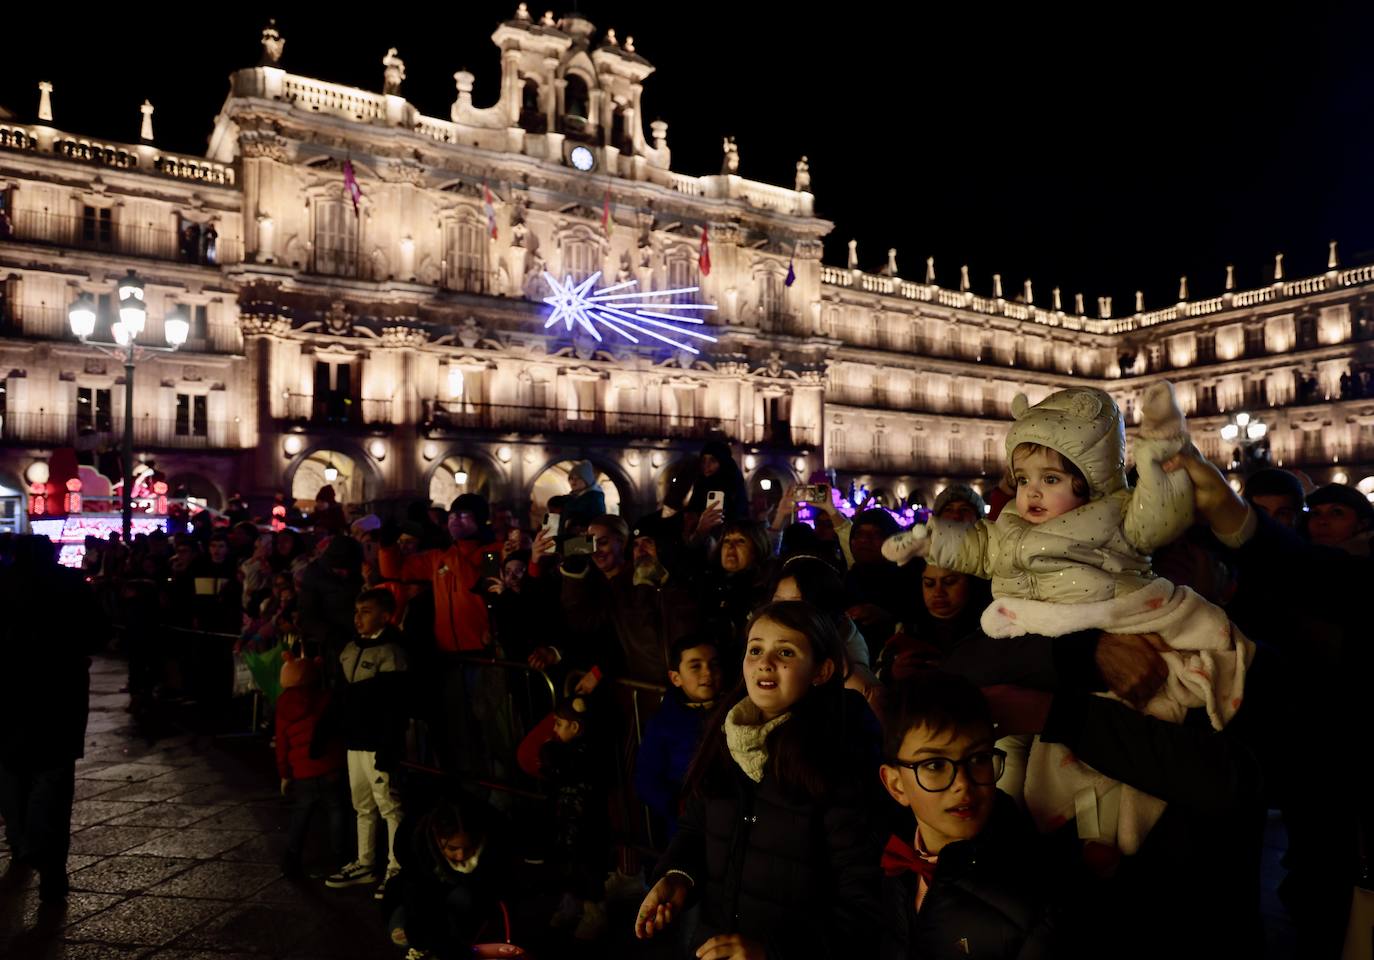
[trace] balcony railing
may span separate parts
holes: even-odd
[[[123,419],[118,416],[97,414],[93,418],[39,411],[0,414],[0,441],[109,449],[118,446],[123,442]],[[133,425],[134,444],[141,448],[194,449],[226,449],[238,447],[237,423],[230,421],[212,421],[200,423],[136,416]]]
[[[21,210],[11,212],[8,218],[0,217],[0,241],[24,242],[213,266],[223,263],[235,263],[241,260],[241,247],[237,240],[219,237],[208,239],[203,232],[180,232],[170,228],[127,223],[119,219],[105,220],[59,214],[44,210]]]
[[[849,472],[875,472],[911,475],[915,474],[939,476],[983,476],[1001,469],[1001,464],[976,458],[942,458],[933,456],[890,453],[875,453],[868,450],[829,452],[828,457],[829,463],[837,469]]]
[[[286,419],[294,421],[325,425],[358,426],[390,425],[393,421],[391,400],[359,399],[335,393],[316,396],[307,394],[287,394],[286,399]]]
[[[317,245],[311,250],[310,265],[310,272],[315,274],[368,281],[379,281],[385,279],[381,274],[380,266],[371,258],[361,254],[356,246],[325,246]]]
[[[456,401],[427,401],[422,429],[431,434],[472,431],[623,436],[671,439],[700,439],[722,437],[747,443],[767,443],[790,446],[815,446],[820,441],[815,430],[786,423],[740,425],[736,419],[618,411],[582,411],[517,405],[479,404]]]
[[[449,267],[443,278],[443,288],[452,291],[482,294],[497,294],[501,292],[499,282],[499,273],[495,270],[473,267]]]

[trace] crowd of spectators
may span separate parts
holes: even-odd
[[[1136,710],[1168,681],[1167,650],[1149,636],[1096,630],[998,640],[979,632],[989,581],[931,562],[896,565],[882,548],[901,528],[882,508],[843,515],[825,487],[808,502],[814,522],[796,522],[798,487],[758,517],[727,444],[710,443],[677,500],[631,522],[607,512],[590,463],[570,471],[571,492],[525,526],[517,509],[467,493],[439,512],[424,500],[397,516],[348,518],[327,487],[299,529],[271,529],[242,514],[192,532],[89,543],[82,577],[58,568],[43,538],[14,538],[5,545],[6,647],[19,653],[0,675],[0,800],[10,846],[41,873],[45,896],[65,896],[63,801],[70,810],[71,762],[80,755],[81,684],[94,623],[42,645],[41,599],[80,589],[121,633],[134,717],[153,737],[182,704],[208,726],[230,723],[242,670],[276,709],[271,727],[282,790],[296,806],[283,873],[374,888],[394,943],[419,954],[459,957],[498,904],[521,898],[515,867],[543,864],[559,897],[547,925],[584,942],[607,936],[608,899],[642,899],[634,930],[643,939],[680,927],[687,956],[730,958],[1261,954],[1260,857],[1267,810],[1280,811],[1289,839],[1282,895],[1305,957],[1338,957],[1355,884],[1369,884],[1371,773],[1359,757],[1368,737],[1369,627],[1358,598],[1368,582],[1374,508],[1358,490],[1336,484],[1310,491],[1296,474],[1268,469],[1250,476],[1242,498],[1193,450],[1165,466],[1191,477],[1198,523],[1154,555],[1154,571],[1218,604],[1257,649],[1235,717],[1219,730],[1195,709],[1175,725]],[[1075,820],[1041,831],[998,783],[1010,775],[1003,738],[1036,733],[1091,767],[1168,804],[1139,849],[1123,857]],[[984,496],[959,483],[943,489],[930,512],[942,524],[993,520],[1017,492],[1010,477]],[[308,834],[312,811],[327,813],[329,862],[310,864]],[[530,699],[530,677],[548,676],[553,700]],[[349,799],[357,820],[356,843],[346,827]]]

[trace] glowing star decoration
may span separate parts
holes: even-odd
[[[603,340],[600,327],[608,330],[633,343],[641,343],[640,337],[649,337],[694,354],[700,353],[686,338],[715,343],[717,338],[681,325],[686,324],[702,325],[704,320],[689,311],[712,311],[717,309],[716,305],[673,303],[665,299],[677,294],[696,292],[699,288],[692,287],[650,292],[614,292],[637,286],[638,281],[632,280],[593,290],[602,273],[596,272],[578,284],[568,275],[562,283],[546,271],[543,276],[553,294],[543,299],[553,308],[545,324],[545,330],[561,322],[569,332],[578,324],[599,342]],[[656,311],[680,311],[675,314]]]

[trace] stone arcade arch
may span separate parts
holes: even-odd
[[[327,442],[314,445],[303,451],[288,466],[284,480],[292,499],[304,505],[313,505],[320,488],[327,484],[334,486],[337,501],[342,505],[350,503],[365,503],[378,498],[383,488],[382,477],[369,456],[354,443],[336,437]]]

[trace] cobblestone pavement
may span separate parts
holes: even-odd
[[[400,958],[384,933],[370,887],[332,892],[318,880],[287,881],[279,873],[289,809],[277,795],[271,760],[261,741],[230,748],[184,735],[149,743],[135,736],[127,708],[125,664],[105,657],[94,663],[85,759],[78,763],[69,872],[72,890],[65,911],[40,911],[35,879],[25,890],[0,893],[0,958],[89,960],[151,958],[158,960],[242,960],[246,958]],[[8,867],[8,852],[0,843],[0,872]]]

